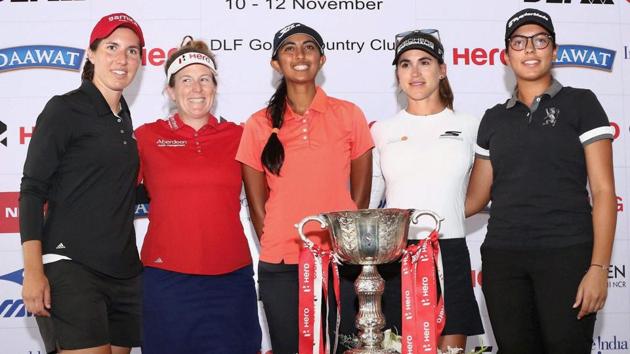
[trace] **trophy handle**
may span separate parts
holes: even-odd
[[[295,226],[298,230],[299,235],[301,239],[306,245],[309,249],[313,249],[314,243],[307,238],[303,231],[305,224],[311,221],[318,221],[322,229],[327,228],[328,224],[325,218],[321,215],[308,216],[303,219],[297,224]]]
[[[441,226],[441,222],[445,220],[435,213],[429,210],[413,210],[412,213],[411,217],[411,221],[415,224],[417,224],[418,220],[420,217],[425,215],[429,216],[433,218],[435,222],[435,230],[439,233]]]

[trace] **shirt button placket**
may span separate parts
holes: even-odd
[[[122,118],[117,116],[116,121],[118,123],[122,123]],[[127,141],[123,139],[123,145],[127,145]],[[123,134],[124,134],[124,130],[122,129],[120,129],[120,133]]]
[[[307,119],[309,114],[309,111],[307,110],[304,115],[303,119],[302,120],[303,125],[302,127],[303,139],[304,143],[308,143],[309,142],[308,135],[308,123]]]
[[[200,142],[198,140],[198,136],[199,136],[198,132],[196,132],[192,135],[194,136],[194,140],[197,153],[199,154],[203,151],[201,149]]]

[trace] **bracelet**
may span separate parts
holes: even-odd
[[[591,263],[589,267],[589,268],[592,267],[599,267],[603,270],[607,271],[607,267],[603,265],[595,263]]]

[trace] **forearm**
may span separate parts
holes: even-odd
[[[593,249],[591,263],[601,265],[607,268],[610,263],[612,249],[616,226],[617,211],[616,198],[613,190],[597,191],[592,195],[593,203],[592,217],[593,221],[593,231],[594,235],[593,244]]]
[[[371,150],[365,153],[351,162],[350,188],[351,196],[358,209],[364,209],[369,207],[371,188],[372,180],[372,154]]]
[[[256,170],[242,163],[242,169],[243,183],[248,203],[248,207],[251,220],[258,238],[260,239],[263,233],[263,227],[266,214],[265,205],[268,199],[269,191],[264,172]]]
[[[37,240],[29,240],[22,244],[23,251],[24,271],[25,275],[29,274],[38,273],[43,273],[42,250],[42,245],[41,241]]]
[[[261,238],[263,231],[263,227],[265,215],[264,208],[262,208],[264,210],[260,211],[259,208],[254,208],[250,203],[249,207],[250,219],[253,225],[255,231],[258,238],[259,239]]]
[[[474,163],[469,182],[464,207],[466,217],[472,216],[485,208],[491,199],[491,189],[493,178],[493,172],[491,164],[489,160],[476,158]]]

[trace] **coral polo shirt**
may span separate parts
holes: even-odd
[[[237,160],[259,171],[264,171],[269,189],[269,197],[265,206],[266,213],[260,242],[261,246],[260,260],[271,263],[297,264],[300,249],[303,244],[294,225],[301,221],[304,217],[325,212],[344,210],[355,210],[356,206],[350,195],[350,173],[351,161],[361,156],[374,146],[365,117],[360,109],[352,103],[327,96],[323,90],[318,87],[315,97],[308,110],[301,116],[293,112],[287,104],[283,125],[279,132],[279,138],[285,149],[285,158],[279,176],[272,174],[263,167],[261,160],[261,154],[271,133],[272,128],[265,109],[258,111],[247,121],[236,157]],[[315,222],[310,222],[305,229],[308,238],[326,248],[330,247],[328,233]]]
[[[135,132],[141,159],[141,175],[150,197],[149,225],[140,256],[144,265],[181,273],[210,275],[227,273],[252,263],[247,241],[240,220],[240,195],[242,184],[240,164],[234,160],[242,132],[241,126],[226,122],[217,122],[216,118],[210,117],[209,123],[197,131],[186,125],[176,115],[165,120],[161,120],[141,126]]]

